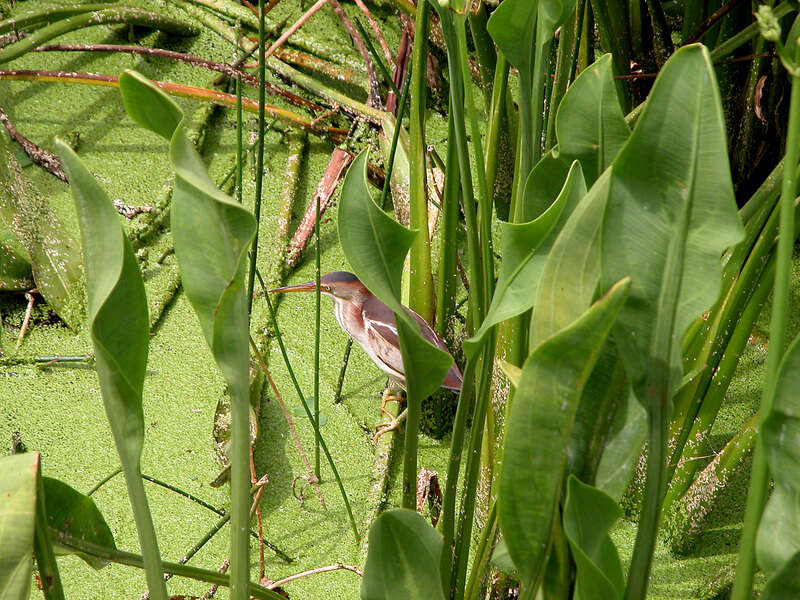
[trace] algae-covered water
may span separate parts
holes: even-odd
[[[154,322],[144,397],[146,440],[142,464],[144,473],[178,487],[225,511],[229,488],[209,486],[220,470],[211,433],[215,410],[226,389],[180,286],[169,234],[162,230],[137,242]],[[130,206],[158,206],[167,200],[172,176],[163,140],[137,126],[126,116],[118,90],[106,87],[0,81],[0,104],[23,135],[51,150],[55,136],[78,141],[77,152],[113,199]],[[44,367],[26,364],[0,367],[0,453],[8,453],[12,431],[19,432],[28,449],[42,452],[43,474],[61,479],[84,493],[117,468],[118,461],[100,397],[96,373],[86,365]],[[301,503],[292,493],[292,480],[305,472],[271,389],[264,388],[255,457],[256,472],[269,476],[262,503],[264,537],[293,559],[290,564],[266,549],[266,576],[274,580],[300,571],[339,562],[363,567],[363,548],[352,536],[342,501],[323,458],[321,489],[328,507],[325,511],[312,492]],[[346,338],[336,324],[328,301],[323,299],[320,402],[326,421],[322,428],[364,535],[364,522],[380,502],[398,503],[397,464],[389,473],[390,490],[385,498],[372,496],[376,458],[371,440],[385,378],[357,346],[351,354],[341,404],[332,404]],[[703,598],[732,564],[744,493],[736,488],[716,527],[689,557],[676,558],[660,543],[653,574],[651,598]],[[121,53],[30,53],[5,68],[83,71],[118,75],[127,68],[156,79],[207,87],[217,74],[180,63]],[[150,484],[147,488],[163,558],[176,562],[219,520],[217,514],[173,492]],[[194,37],[180,38],[119,26],[102,26],[71,33],[54,40],[61,43],[131,43],[171,49],[223,62],[233,60],[233,47],[207,29]],[[64,557],[60,564],[68,598],[135,598],[146,589],[142,571],[112,564],[96,572],[74,557]],[[750,417],[757,404],[765,354],[761,342],[749,344],[712,436],[716,451]],[[197,121],[200,148],[213,178],[219,182],[231,167],[236,144],[234,112],[179,98],[177,103]],[[294,294],[280,302],[279,323],[302,389],[311,397],[313,371],[314,295]],[[273,128],[267,136],[264,188],[258,266],[265,271],[270,267],[288,156],[286,136]],[[92,349],[86,330],[72,333],[40,301],[35,310],[32,325],[16,357],[89,354]],[[113,478],[93,495],[121,549],[137,551],[138,543],[122,477]],[[336,571],[298,580],[286,586],[292,598],[357,598],[360,580],[352,571]],[[314,135],[308,140],[295,200],[293,228],[301,217],[334,146]],[[323,10],[302,31],[325,48],[337,48],[332,58],[351,68],[360,68],[360,59],[334,16]],[[69,187],[31,164],[23,172],[40,189],[73,237],[80,239]],[[3,348],[10,357],[25,308],[24,296],[8,294],[0,298]],[[335,209],[322,221],[322,272],[349,269],[338,245]],[[267,358],[275,382],[291,412],[300,406],[274,339],[269,340]],[[443,474],[450,441],[422,438],[418,465]],[[189,563],[216,570],[227,556],[228,533],[224,528]],[[624,520],[613,535],[623,557],[630,556],[636,527]],[[398,46],[399,28],[389,9],[376,11],[391,48]],[[208,585],[175,578],[169,584],[170,594],[202,595]],[[442,117],[432,111],[430,139],[443,157],[446,145]],[[253,334],[261,334],[270,324],[263,297],[254,302]],[[310,280],[315,272],[311,253],[307,253],[290,277],[291,282]],[[297,428],[307,453],[313,457],[313,434],[307,419],[297,418]],[[298,12],[296,3],[280,2],[270,17],[282,24]],[[253,202],[252,160],[248,159],[243,195],[246,205]],[[135,236],[142,232],[147,214],[119,221]],[[64,2],[15,2],[17,13]],[[245,114],[245,144],[254,128],[253,114]],[[173,11],[167,2],[126,2]],[[259,566],[255,541],[251,547],[254,574]]]

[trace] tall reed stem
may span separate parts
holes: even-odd
[[[784,175],[780,200],[779,233],[776,255],[776,268],[772,314],[770,326],[770,341],[766,367],[766,377],[761,407],[763,418],[768,418],[775,396],[778,370],[786,347],[786,331],[789,309],[789,289],[791,278],[791,264],[795,235],[794,212],[794,199],[797,188],[795,168],[800,158],[800,77],[791,76],[792,87],[791,91]],[[755,540],[768,492],[770,475],[766,459],[763,438],[758,435],[753,462],[743,530],[731,600],[746,600],[751,597],[755,564]],[[800,59],[800,44],[795,51],[795,65]]]

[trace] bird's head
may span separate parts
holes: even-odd
[[[346,300],[357,303],[362,303],[372,295],[354,274],[348,272],[338,271],[325,274],[321,277],[320,284],[321,293],[325,294],[337,299]],[[313,280],[305,283],[278,288],[269,291],[278,293],[287,292],[314,292],[316,289],[316,281]]]

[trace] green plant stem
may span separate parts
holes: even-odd
[[[254,210],[254,214],[256,222],[256,230],[250,254],[250,261],[247,288],[247,298],[248,314],[252,313],[252,307],[258,247],[263,181],[264,151],[265,121],[265,104],[266,100],[265,85],[266,76],[265,69],[266,62],[265,57],[265,25],[263,0],[259,0],[259,33],[258,50],[259,64],[258,68],[259,84],[258,117],[258,142],[256,160],[256,172]]]
[[[486,138],[485,168],[487,180],[487,188],[493,196],[498,168],[498,152],[505,112],[510,65],[502,53],[498,53],[495,67]]]
[[[430,7],[427,1],[421,3],[416,13],[414,42],[411,60],[413,74],[410,85],[411,102],[410,106],[409,151],[410,174],[409,189],[409,227],[419,232],[410,248],[409,267],[410,272],[409,283],[410,288],[409,307],[430,323],[434,318],[433,285],[431,273],[431,252],[428,231],[427,173],[425,132],[426,92],[426,66],[428,54],[427,34],[429,21]]]
[[[96,3],[94,4],[80,4],[72,6],[54,7],[48,7],[43,10],[27,13],[18,17],[6,19],[0,21],[0,34],[8,33],[13,31],[20,32],[28,30],[42,24],[48,25],[52,23],[60,20],[87,12],[103,10],[118,7],[113,3]]]
[[[236,186],[235,195],[239,203],[243,204],[243,166],[244,162],[243,139],[243,128],[242,95],[242,82],[241,75],[237,75],[236,80],[236,96],[237,102],[236,106],[237,148],[235,174],[236,172],[235,188]]]
[[[299,399],[314,430],[315,437],[319,442],[333,473],[344,502],[354,536],[357,542],[361,540],[350,503],[337,468],[322,436],[319,427],[318,421],[314,420],[311,411],[293,370],[277,322],[276,314],[260,272],[256,271],[269,311],[271,321],[280,350],[289,375]]]
[[[456,311],[455,304],[459,280],[457,269],[458,247],[453,242],[457,235],[459,212],[459,200],[461,187],[460,174],[456,144],[449,143],[447,149],[443,203],[443,212],[439,229],[439,262],[435,326],[437,333],[445,339],[451,339],[450,333],[453,333],[451,320]],[[448,140],[455,139],[455,127],[452,109],[448,113]],[[449,103],[452,107],[452,97]]]
[[[231,403],[231,506],[230,565],[231,583],[231,600],[249,600],[248,589],[250,575],[249,566],[249,531],[251,495],[250,490],[249,453],[250,449],[249,390],[247,371],[245,370],[242,380],[229,384]]]
[[[122,472],[122,467],[118,467],[102,479],[89,490],[86,495],[89,496],[93,495],[93,494],[109,481]]]
[[[389,157],[385,171],[384,185],[382,189],[381,200],[379,204],[383,210],[386,210],[387,202],[391,188],[391,177],[393,170],[400,130],[402,126],[402,121],[404,116],[406,103],[410,88],[410,82],[413,72],[413,63],[409,63],[409,66],[399,99],[397,107],[397,117],[394,126],[391,143]]]
[[[578,33],[577,32],[583,17],[583,5],[577,1],[574,11],[562,27],[556,54],[556,62],[552,91],[550,95],[548,118],[546,133],[545,151],[549,151],[556,143],[555,130],[556,116],[561,100],[566,92],[569,83],[572,70],[574,50]]]
[[[340,371],[334,396],[334,404],[337,404],[341,402],[341,394],[345,377],[346,371],[348,365],[350,353],[352,348],[353,340],[352,338],[348,337],[343,357]]]
[[[466,574],[474,520],[477,490],[480,473],[483,433],[486,426],[488,408],[490,396],[489,392],[492,370],[491,366],[496,335],[494,330],[487,338],[478,367],[478,383],[472,418],[465,474],[465,480],[460,511],[460,520],[454,555],[454,567],[452,575],[452,596],[457,600],[463,599]]]
[[[474,384],[478,355],[473,359],[469,359],[466,364],[463,375],[463,382],[454,420],[444,493],[439,528],[443,536],[443,547],[441,567],[444,589],[448,592],[444,595],[450,598],[451,584],[451,575],[454,565],[455,539],[455,516],[459,474],[468,415],[475,385]]]
[[[786,330],[789,308],[789,289],[791,277],[791,262],[795,236],[794,209],[794,199],[797,187],[795,169],[800,159],[800,77],[791,76],[792,81],[784,175],[780,201],[780,217],[772,316],[770,326],[770,343],[767,357],[765,385],[760,409],[764,419],[769,416],[775,395],[778,369],[785,350]],[[745,600],[751,596],[755,564],[755,540],[767,495],[770,477],[763,440],[759,434],[756,444],[742,536],[731,600]],[[795,51],[795,64],[800,60],[800,44]]]
[[[491,93],[489,86],[490,82],[494,80],[494,75],[497,59],[497,54],[494,43],[488,32],[487,26],[488,20],[488,16],[484,3],[478,3],[476,11],[469,10],[468,19],[471,35],[475,48],[481,75],[481,87],[487,95],[486,99],[488,103]]]
[[[315,194],[315,221],[314,232],[316,249],[315,256],[315,338],[314,361],[314,422],[319,424],[320,408],[319,396],[320,382],[319,370],[320,366],[320,338],[321,316],[321,255],[320,232],[320,194]],[[319,438],[315,438],[315,462],[314,473],[317,479],[321,479],[320,468],[320,451]]]
[[[28,52],[54,38],[75,30],[90,26],[112,23],[125,23],[131,25],[138,25],[158,29],[168,33],[183,35],[197,34],[200,30],[186,22],[152,12],[139,9],[117,7],[75,15],[55,22],[37,30],[29,36],[6,46],[0,50],[0,64],[8,62]]]
[[[377,51],[374,46],[369,35],[360,20],[357,18],[352,20],[362,37],[369,52],[374,62],[377,66],[387,84],[394,93],[396,97],[400,97],[400,92],[397,88],[390,74],[389,69],[383,59]]]
[[[497,535],[499,525],[497,519],[497,513],[496,502],[492,502],[488,514],[486,522],[482,530],[480,538],[477,545],[470,575],[465,591],[464,596],[466,600],[479,600],[483,597],[480,595],[489,572],[489,564],[495,545],[495,539]]]
[[[110,548],[70,536],[50,528],[50,535],[51,539],[66,547],[110,562],[135,567],[142,568],[145,562],[141,555]],[[163,562],[164,571],[175,575],[226,587],[230,587],[230,576],[213,571],[172,562]],[[248,593],[256,598],[266,600],[285,600],[280,595],[259,585],[249,584]]]
[[[710,53],[711,60],[715,62],[731,54],[737,49],[759,35],[759,30],[758,23],[754,22],[735,35],[716,46]],[[791,3],[785,0],[773,9],[773,14],[775,18],[779,19],[794,11],[796,7]]]
[[[126,468],[123,460],[123,471],[132,508],[142,555],[143,565],[150,594],[154,600],[167,600],[166,587],[163,580],[163,564],[161,560],[153,522],[139,468]]]
[[[51,540],[48,531],[48,519],[45,502],[44,486],[40,471],[40,459],[37,459],[37,471],[36,484],[37,488],[34,539],[34,555],[40,576],[42,591],[46,600],[66,600]]]

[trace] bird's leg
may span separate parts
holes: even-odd
[[[405,396],[404,391],[387,387],[384,391],[381,404],[380,411],[390,419],[389,423],[379,426],[372,441],[376,444],[381,436],[390,431],[398,429],[407,416],[407,409],[404,409],[400,415],[396,417],[386,409],[386,404],[391,401],[395,401],[401,403],[405,401]]]

